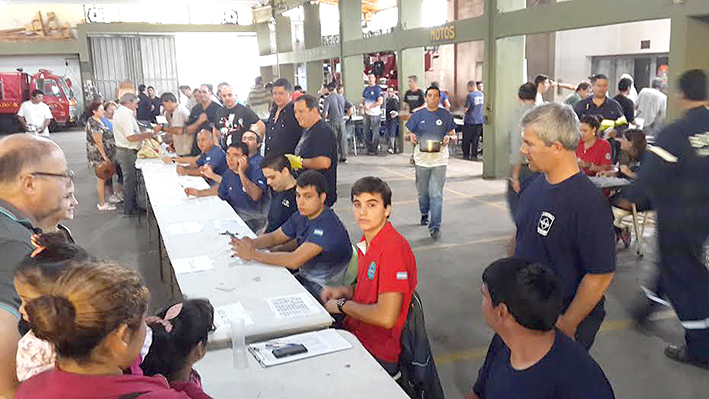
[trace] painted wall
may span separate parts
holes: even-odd
[[[28,3],[14,4],[4,1],[0,1],[0,29],[22,28],[27,24],[31,23],[36,16],[38,11],[42,10],[42,14],[46,19],[46,13],[51,11],[55,13],[60,23],[69,23],[72,27],[84,21],[83,4]]]
[[[591,71],[591,57],[595,56],[640,54],[647,53],[669,53],[670,41],[670,19],[659,20],[638,22],[599,27],[556,32],[555,61],[555,70],[554,77],[568,83],[576,84],[586,79]],[[644,40],[651,40],[650,49],[640,49],[640,42]],[[570,92],[564,91],[559,98],[564,98]]]
[[[477,68],[478,62],[483,62],[484,56],[484,44],[481,40],[453,45],[446,45],[440,46],[438,51],[439,57],[432,61],[432,71],[426,72],[425,87],[429,86],[431,82],[438,81],[442,90],[446,91],[450,98],[452,111],[457,111],[462,110],[467,93],[466,84],[468,80],[483,80],[482,71]]]

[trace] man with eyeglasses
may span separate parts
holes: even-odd
[[[20,335],[18,331],[18,323],[21,319],[19,310],[21,302],[14,289],[13,282],[13,269],[26,255],[32,252],[31,235],[41,232],[37,227],[39,222],[61,209],[63,199],[73,191],[73,173],[68,169],[67,162],[61,148],[50,140],[42,137],[22,134],[14,134],[0,140],[0,255],[0,335],[0,397],[11,398],[18,385],[15,364],[17,345]]]

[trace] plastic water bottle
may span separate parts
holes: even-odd
[[[232,342],[233,362],[234,368],[239,369],[244,369],[248,368],[248,362],[245,341],[245,322],[243,318],[236,318],[234,319],[230,319],[231,337]]]

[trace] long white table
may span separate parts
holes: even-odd
[[[238,397],[253,399],[257,398],[280,399],[302,398],[329,399],[333,398],[344,399],[374,398],[403,399],[409,398],[395,381],[388,375],[353,335],[340,329],[339,333],[354,347],[349,349],[267,368],[262,367],[251,354],[247,353],[248,369],[234,369],[231,348],[208,352],[204,359],[194,365],[201,376],[205,393],[217,399]]]
[[[325,328],[331,325],[332,318],[319,302],[312,298],[297,280],[285,268],[244,261],[231,257],[230,237],[218,234],[224,231],[223,226],[218,228],[216,222],[230,222],[229,231],[244,236],[254,237],[253,233],[227,203],[215,196],[195,198],[184,195],[184,187],[207,188],[208,184],[201,177],[177,176],[174,165],[167,165],[158,160],[139,160],[136,165],[141,169],[150,204],[168,260],[163,266],[163,279],[170,281],[174,265],[186,259],[206,256],[213,266],[211,270],[174,274],[181,293],[185,296],[207,298],[216,307],[240,303],[252,323],[246,323],[246,341],[254,341]],[[314,312],[296,317],[279,317],[267,303],[270,298],[299,294],[307,301]],[[218,328],[210,338],[211,345],[224,346],[230,342],[229,328]],[[191,231],[196,225],[199,231]]]

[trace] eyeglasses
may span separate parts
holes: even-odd
[[[31,175],[42,176],[54,177],[65,178],[73,179],[75,177],[75,173],[70,170],[65,171],[67,172],[61,173],[37,172],[30,173]]]

